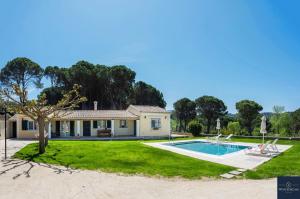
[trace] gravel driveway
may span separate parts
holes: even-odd
[[[95,171],[72,170],[64,167],[35,163],[19,160],[8,159],[7,161],[2,160],[0,164],[0,198],[3,199],[40,199],[44,198],[51,199],[77,199],[81,198],[86,199],[90,199],[99,198],[104,199],[108,198],[127,199],[157,199],[168,198],[173,199],[198,198],[209,198],[218,199],[231,198],[229,199],[242,198],[244,199],[251,198],[259,199],[276,198],[276,179],[264,180],[186,180],[175,178],[170,179],[162,178],[152,178],[140,176],[130,176],[104,173]],[[25,141],[9,140],[9,153],[10,155],[32,141]],[[3,152],[2,146],[4,142],[0,140],[1,148],[1,156]]]

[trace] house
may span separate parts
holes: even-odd
[[[0,115],[0,140],[5,138],[5,117],[4,115]],[[7,127],[6,128],[7,132],[6,135],[7,133],[7,138],[13,138],[17,136],[15,135],[13,135],[13,131],[9,128],[10,122],[9,120],[10,116],[11,115],[7,114],[7,125],[6,123]]]
[[[51,121],[46,123],[46,131],[49,138],[58,137],[76,137],[89,136],[93,137],[100,136],[106,136],[117,137],[121,136],[144,137],[164,137],[169,136],[171,130],[170,123],[170,113],[164,109],[156,106],[131,105],[125,110],[97,110],[97,102],[94,102],[94,110],[71,110],[61,114],[61,116],[55,118]],[[9,131],[11,136],[22,139],[27,138],[37,138],[38,136],[37,126],[33,120],[21,114],[17,114],[9,119]]]
[[[0,115],[0,140],[3,139],[4,139],[5,135],[4,137],[5,129],[5,123],[4,116],[2,115]]]

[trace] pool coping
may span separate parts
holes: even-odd
[[[169,142],[161,142],[143,143],[146,145],[154,147],[173,152],[183,155],[215,163],[221,164],[238,168],[247,169],[253,169],[262,164],[268,161],[274,157],[272,156],[269,157],[265,156],[256,156],[247,154],[244,152],[248,149],[243,149],[239,151],[223,155],[213,155],[205,153],[193,151],[172,146],[164,145],[171,143]],[[233,142],[220,142],[223,144],[236,145],[254,147],[258,145],[258,143]],[[199,141],[204,142],[212,142],[205,139],[195,139],[193,140],[170,141],[172,143],[189,142]],[[280,153],[279,154],[283,152],[292,147],[292,145],[277,145]]]

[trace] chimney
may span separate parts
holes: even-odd
[[[97,106],[98,102],[96,101],[94,101],[94,110],[97,110]]]

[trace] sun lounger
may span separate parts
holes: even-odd
[[[279,153],[279,151],[276,144],[278,140],[278,138],[276,139],[269,145],[268,150],[270,150],[272,152]]]
[[[218,135],[214,137],[209,137],[208,136],[207,141],[214,141],[218,142],[220,137],[223,135],[221,134]]]
[[[259,145],[255,147],[245,150],[246,154],[253,155],[271,155],[269,150],[267,149],[269,146],[271,142],[270,140],[268,141],[264,144]]]
[[[226,138],[222,138],[221,141],[226,142],[230,141],[232,136],[234,135],[232,134],[228,135]]]

